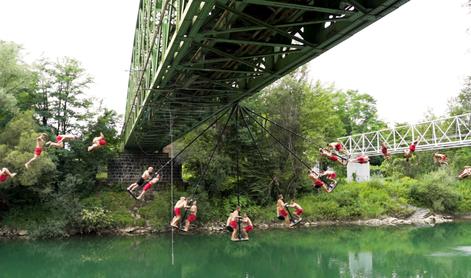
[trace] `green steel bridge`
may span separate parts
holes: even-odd
[[[172,126],[173,139],[177,139],[200,125],[207,119],[217,115],[239,101],[254,94],[286,74],[313,59],[404,4],[407,0],[218,0],[141,0],[136,26],[129,81],[123,135],[126,149],[150,152],[160,150],[171,142],[170,131]]]

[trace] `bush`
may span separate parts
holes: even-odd
[[[86,233],[95,232],[100,232],[100,230],[112,228],[113,226],[113,219],[110,215],[108,211],[101,207],[95,207],[91,209],[83,209],[81,213],[81,231]]]

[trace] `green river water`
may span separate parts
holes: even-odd
[[[218,277],[282,277],[287,278],[296,277],[471,277],[471,223],[456,223],[423,228],[411,227],[386,227],[382,228],[360,227],[325,227],[304,229],[261,231],[253,231],[250,242],[230,242],[228,235],[174,234],[174,262],[172,266],[171,234],[136,237],[86,237],[63,240],[39,241],[24,241],[20,240],[0,241],[0,277],[203,277],[207,278]]]

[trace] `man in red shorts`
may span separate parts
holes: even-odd
[[[439,153],[435,153],[433,157],[434,163],[438,164],[440,166],[444,165],[448,165],[447,158],[448,157],[444,154]]]
[[[139,201],[149,189],[161,179],[161,175],[159,174],[158,174],[153,178],[148,182],[148,183],[144,185],[143,191],[141,193],[137,198]]]
[[[381,151],[383,155],[384,159],[388,160],[389,159],[391,158],[391,154],[389,153],[388,148],[386,142],[382,142],[381,147]]]
[[[418,142],[416,139],[409,147],[408,149],[404,150],[404,157],[408,162],[411,157],[412,157],[414,152],[415,152],[417,144],[418,144]]]
[[[105,147],[107,143],[104,136],[102,132],[100,132],[100,136],[96,137],[92,140],[92,145],[88,147],[88,150],[89,152],[94,151],[101,148]]]
[[[277,218],[280,220],[284,220],[286,225],[288,225],[290,224],[290,220],[288,216],[288,212],[286,211],[285,206],[286,205],[283,200],[283,195],[281,194],[278,195],[277,206]]]
[[[184,231],[186,232],[189,230],[190,224],[196,220],[197,219],[196,214],[197,216],[197,204],[196,200],[194,201],[190,201],[191,206],[190,207],[190,213],[187,218],[186,217]]]
[[[238,233],[238,224],[240,216],[239,215],[240,211],[240,207],[238,205],[235,210],[231,213],[227,220],[226,227],[231,233],[231,240],[236,241],[240,239],[237,237]]]
[[[187,202],[186,197],[184,197],[182,196],[177,202],[174,207],[174,216],[170,224],[172,227],[177,228],[178,228],[177,224],[178,222],[181,218],[182,209],[185,209],[187,206]]]
[[[329,160],[340,163],[341,165],[346,166],[348,163],[348,159],[346,159],[338,155],[337,155],[327,149],[321,148],[318,150],[320,151],[320,155],[323,156],[327,157]]]
[[[345,148],[340,142],[332,142],[327,145],[327,148],[332,151],[334,151],[338,153],[341,153],[347,156],[349,155],[348,151]]]
[[[365,164],[369,162],[369,157],[366,155],[360,155],[355,158],[350,160],[350,162],[362,164]]]
[[[6,168],[4,168],[0,170],[0,183],[7,181],[10,178],[14,178],[12,177],[16,176],[16,173],[12,173]]]
[[[241,222],[243,226],[241,231],[243,240],[249,240],[249,238],[248,233],[252,231],[253,229],[253,224],[251,220],[247,215],[245,212],[242,217]]]
[[[296,203],[295,199],[292,199],[287,207],[290,207],[295,209],[295,213],[294,214],[297,222],[302,220],[301,216],[303,213],[303,208],[297,203]]]
[[[43,133],[36,138],[36,146],[34,150],[34,156],[29,161],[25,163],[25,167],[28,169],[30,164],[35,160],[39,158],[40,157],[46,141],[47,139],[47,134]]]

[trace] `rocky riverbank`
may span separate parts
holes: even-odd
[[[376,227],[383,226],[416,225],[414,226],[432,226],[443,223],[451,222],[457,219],[467,219],[471,220],[471,216],[462,216],[458,217],[436,214],[427,209],[416,208],[415,212],[409,217],[404,219],[392,217],[388,217],[362,220],[340,221],[313,221],[303,220],[298,227],[308,227],[342,225],[349,225],[372,226]],[[137,226],[135,227],[130,227],[114,229],[109,229],[101,231],[97,234],[104,235],[142,235],[169,232],[171,228],[156,229],[149,227],[143,227]],[[0,227],[0,238],[4,238],[11,239],[15,238],[22,239],[30,239],[29,232],[25,230],[10,229],[6,227]],[[222,233],[226,231],[224,222],[218,222],[207,225],[194,227],[192,231],[211,234],[216,233]],[[258,223],[254,223],[255,229],[261,230],[285,228],[284,224],[280,222]],[[79,231],[69,231],[68,235],[78,235]]]

